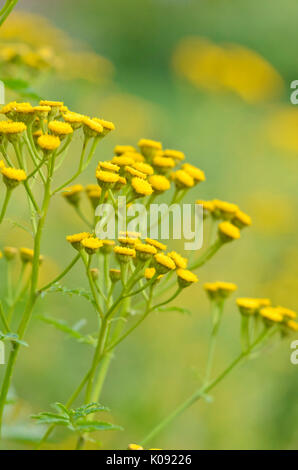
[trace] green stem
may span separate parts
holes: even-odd
[[[8,206],[9,201],[11,196],[12,190],[11,188],[7,187],[6,190],[5,198],[3,204],[0,216],[0,223],[2,223],[4,217]]]
[[[17,333],[20,340],[22,340],[30,321],[34,305],[37,298],[36,289],[38,281],[40,249],[41,239],[46,217],[48,211],[50,200],[50,192],[52,173],[55,158],[54,154],[49,163],[49,167],[48,176],[44,191],[44,195],[41,214],[37,227],[37,229],[34,241],[34,254],[32,263],[31,286],[28,301],[20,324]],[[3,418],[3,413],[7,396],[13,373],[14,368],[20,347],[20,343],[15,343],[12,347],[5,373],[2,386],[2,389],[0,397],[0,437],[1,433]]]
[[[206,370],[205,379],[204,383],[208,383],[211,375],[212,367],[213,363],[216,344],[219,328],[221,321],[223,310],[223,302],[217,303],[219,302],[212,301],[211,307],[212,311],[212,320],[213,324],[210,341],[207,362]]]
[[[2,16],[0,19],[0,26],[2,25],[7,18],[18,2],[18,0],[7,0],[6,4],[2,10]],[[1,11],[0,13],[1,15]]]
[[[56,278],[46,285],[39,289],[39,293],[40,293],[48,289],[54,284],[63,278],[77,262],[80,258],[80,254],[78,253],[71,262]]]
[[[191,406],[199,399],[210,391],[228,375],[241,361],[245,359],[256,346],[265,339],[269,332],[265,330],[247,351],[240,354],[238,356],[218,377],[208,384],[206,384],[202,387],[197,390],[186,400],[181,404],[168,416],[147,435],[140,444],[143,446],[149,442],[177,417],[183,413],[187,409]]]
[[[183,288],[179,286],[178,288],[173,295],[169,298],[167,300],[155,305],[151,308],[151,312],[152,311],[159,308],[160,307],[171,302],[173,300],[179,295]]]
[[[90,229],[94,228],[93,227],[93,224],[90,222],[88,220],[82,212],[79,206],[77,205],[75,205],[74,208],[77,214],[80,218],[89,228]]]
[[[1,300],[0,302],[0,317],[1,319],[6,333],[10,332],[10,329],[8,324],[7,321],[3,307]]]
[[[193,270],[204,265],[207,261],[211,259],[222,246],[223,245],[222,240],[218,239],[202,254],[203,255],[188,268],[192,270]]]

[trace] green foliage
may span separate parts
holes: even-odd
[[[88,291],[84,289],[71,289],[65,286],[63,286],[58,282],[57,282],[51,286],[48,290],[41,293],[41,297],[43,297],[48,293],[60,293],[64,295],[71,296],[69,297],[76,296],[83,297],[91,303],[94,304],[94,302],[92,298],[91,292]]]
[[[42,98],[33,90],[28,82],[22,79],[14,78],[4,78],[0,80],[4,83],[5,87],[18,93],[19,96],[33,99],[34,100],[39,100]]]
[[[44,322],[53,326],[57,329],[65,333],[70,337],[75,339],[79,342],[87,344],[94,346],[96,345],[96,340],[90,335],[83,335],[78,331],[86,324],[86,320],[82,319],[73,326],[69,326],[65,320],[59,319],[46,315],[38,315],[37,318]]]
[[[43,412],[32,416],[39,424],[52,424],[67,427],[71,432],[76,432],[80,434],[106,430],[122,430],[121,427],[105,421],[88,420],[88,416],[98,412],[108,411],[110,410],[106,407],[97,403],[91,403],[75,409],[67,409],[62,403],[55,403],[54,406],[59,413]]]
[[[8,341],[22,345],[28,347],[28,345],[26,342],[19,340],[18,334],[10,332],[8,333],[4,333],[0,331],[0,341]]]

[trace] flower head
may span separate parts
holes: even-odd
[[[125,166],[125,171],[126,175],[128,178],[132,178],[135,177],[140,178],[144,180],[147,178],[147,175],[138,170],[131,166]]]
[[[298,323],[292,320],[288,320],[286,324],[288,328],[295,332],[298,332]]]
[[[100,124],[103,128],[103,134],[105,135],[112,131],[113,130],[115,130],[115,127],[114,123],[98,118],[93,118],[94,121]]]
[[[90,255],[94,254],[95,253],[103,246],[103,242],[97,238],[88,236],[82,240],[81,239],[81,244],[85,249],[86,252]]]
[[[292,320],[297,318],[297,313],[294,311],[290,309],[284,307],[278,306],[276,307],[281,315],[286,318]]]
[[[112,240],[105,239],[101,241],[103,244],[101,248],[101,252],[105,254],[108,254],[112,252],[115,245],[115,242]]]
[[[137,242],[134,247],[136,252],[137,257],[142,261],[146,261],[152,257],[153,255],[157,254],[157,249],[153,246],[148,244],[144,244],[140,242]]]
[[[235,226],[231,223],[227,221],[223,222],[221,222],[218,226],[218,230],[221,241],[224,243],[239,239],[240,237],[240,232],[239,228]]]
[[[67,236],[66,239],[74,248],[78,250],[81,249],[81,241],[89,237],[91,237],[91,234],[87,232],[81,232],[83,233],[79,233]]]
[[[214,211],[214,215],[219,218],[223,218],[224,219],[229,220],[234,217],[239,207],[235,204],[216,199],[214,200],[213,201]]]
[[[152,239],[148,238],[146,238],[146,243],[151,245],[155,247],[158,251],[165,251],[167,248],[168,247],[164,244],[163,244],[157,240]]]
[[[114,156],[112,160],[112,163],[121,167],[123,167],[133,165],[134,161],[134,160],[131,156],[121,155],[119,156]]]
[[[140,139],[138,143],[139,149],[140,147],[141,152],[146,158],[150,159],[154,156],[156,152],[162,149],[162,147],[161,143],[153,140],[147,139]]]
[[[232,220],[232,223],[240,229],[250,226],[252,223],[251,217],[242,211],[238,209],[237,209]]]
[[[182,257],[180,254],[175,251],[172,251],[167,254],[174,262],[177,268],[186,269],[187,267],[188,262],[187,258]]]
[[[34,258],[34,250],[27,248],[23,247],[19,249],[20,255],[20,257],[23,263],[25,263],[32,262]],[[43,256],[41,254],[39,257],[39,262],[40,264],[43,260]]]
[[[146,181],[145,181],[141,178],[137,177],[133,177],[131,181],[131,184],[135,194],[138,197],[146,196],[150,196],[153,192],[152,186]]]
[[[170,182],[165,176],[161,175],[153,175],[149,177],[149,182],[154,190],[158,195],[158,193],[160,194],[170,189]]]
[[[195,183],[193,177],[183,170],[178,170],[172,174],[173,179],[175,184],[178,189],[187,189],[193,187]]]
[[[203,206],[203,215],[205,219],[208,215],[213,214],[213,213],[215,209],[213,201],[197,200],[196,199],[195,203]]]
[[[186,163],[182,165],[182,170],[183,170],[187,173],[193,178],[195,183],[197,183],[202,182],[206,180],[205,173],[200,169],[188,163]]]
[[[73,129],[71,125],[68,123],[55,120],[48,122],[48,128],[53,134],[54,135],[63,138],[73,133]]]
[[[125,263],[129,262],[130,259],[135,258],[136,254],[135,249],[121,246],[117,246],[115,247],[114,248],[114,252],[120,263]]]
[[[119,175],[110,171],[98,170],[96,172],[96,176],[99,186],[103,188],[111,188],[119,179]]]
[[[275,307],[264,307],[262,308],[261,308],[259,314],[260,312],[261,317],[263,317],[269,324],[274,323],[281,323],[283,320],[283,315],[281,314],[279,309]]]
[[[48,106],[52,108],[59,108],[63,106],[64,104],[63,102],[59,101],[42,100],[38,103],[42,106]]]
[[[88,117],[85,117],[83,123],[84,132],[87,137],[98,137],[104,135],[104,130],[102,124],[101,124],[95,120]]]
[[[181,161],[185,159],[185,154],[182,152],[178,150],[167,149],[163,151],[163,155],[164,157],[168,157],[178,161]]]
[[[27,176],[25,171],[21,169],[17,169],[10,167],[5,167],[1,169],[1,172],[3,176],[4,183],[5,183],[7,187],[12,189],[17,186],[21,182],[26,180]]]
[[[37,142],[39,146],[44,152],[46,154],[51,152],[57,149],[59,146],[61,142],[59,137],[54,135],[44,134],[39,137],[38,136]]]
[[[65,122],[70,124],[74,130],[78,128],[83,124],[85,119],[87,117],[81,114],[69,111],[63,114],[62,115],[62,116]]]
[[[259,300],[254,298],[237,298],[236,302],[239,309],[242,314],[247,315],[252,315],[256,314],[259,310],[261,306]]]
[[[186,269],[179,268],[176,272],[178,280],[180,287],[185,288],[189,286],[194,283],[198,282],[198,279],[196,275],[192,272]]]
[[[136,162],[133,164],[133,168],[134,168],[140,172],[148,176],[153,175],[154,171],[151,165],[143,162]]]
[[[129,145],[116,145],[114,149],[115,156],[116,155],[121,155],[127,152],[136,152],[136,150],[133,146]]]
[[[111,281],[114,283],[120,280],[121,278],[121,271],[118,269],[110,269],[109,274]]]
[[[177,267],[176,266],[173,260],[168,256],[162,253],[157,253],[154,257],[154,266],[158,274],[165,274],[169,271],[173,270]]]
[[[175,162],[172,158],[166,157],[160,155],[156,155],[153,159],[152,164],[156,171],[162,173],[166,173],[170,170],[175,167],[176,163]]]
[[[8,246],[6,246],[3,248],[3,252],[5,257],[7,261],[13,260],[15,257],[17,253],[17,249],[14,247]]]
[[[97,170],[103,169],[101,170],[114,172],[116,173],[119,172],[120,168],[119,166],[112,163],[113,162],[105,161],[100,162],[98,163]]]
[[[128,450],[144,450],[142,446],[132,443],[133,444],[129,444],[128,446]]]
[[[66,188],[65,189],[62,194],[65,199],[70,203],[74,205],[77,205],[80,199],[81,194],[84,190],[84,188],[81,184],[77,184]]]

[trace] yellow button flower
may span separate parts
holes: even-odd
[[[103,169],[101,170],[114,172],[116,173],[119,172],[120,168],[119,166],[112,163],[113,162],[105,161],[100,162],[98,163],[97,170]]]
[[[240,229],[250,226],[252,223],[251,217],[242,211],[238,209],[234,215],[233,220],[232,218],[232,223]]]
[[[185,154],[182,152],[178,150],[167,149],[163,151],[163,155],[164,157],[168,157],[178,161],[181,161],[185,159]]]
[[[33,262],[34,256],[34,250],[28,248],[23,247],[19,249],[20,254],[20,257],[23,263]],[[39,257],[39,263],[41,264],[44,258],[41,254]]]
[[[142,446],[135,444],[131,443],[133,444],[129,444],[128,446],[128,450],[144,450]]]
[[[121,271],[118,269],[110,269],[109,271],[109,275],[112,282],[114,283],[120,280],[121,278]]]
[[[108,171],[101,170],[97,170],[96,173],[96,177],[99,185],[103,188],[112,188],[115,183],[119,180],[119,175],[115,173]]]
[[[281,315],[280,311],[278,308],[274,307],[264,307],[260,309],[260,315],[266,320],[273,323],[281,323],[283,320],[283,315]]]
[[[182,165],[182,170],[183,170],[187,173],[194,179],[195,183],[197,183],[205,181],[206,179],[204,171],[188,163],[186,163]]]
[[[160,156],[161,155],[156,155],[153,159],[152,164],[156,171],[162,173],[166,173],[170,170],[175,167],[176,163],[175,162],[172,158]]]
[[[215,199],[214,201],[213,199],[214,211],[214,215],[219,218],[222,218],[228,220],[235,216],[235,215],[238,210],[238,206],[235,204]]]
[[[157,254],[157,249],[153,246],[148,244],[144,244],[139,242],[137,242],[134,247],[135,249],[137,258],[141,260],[142,261],[146,261],[152,257],[153,255]]]
[[[187,267],[188,262],[187,258],[182,257],[180,254],[175,251],[173,251],[166,254],[174,261],[174,262],[177,268],[186,269]]]
[[[141,152],[146,158],[150,159],[154,156],[156,152],[162,149],[162,147],[161,143],[153,140],[147,139],[140,139],[138,143],[139,149],[140,147]]]
[[[135,249],[121,246],[118,246],[114,247],[114,252],[116,256],[120,263],[125,263],[129,262],[130,259],[135,258],[136,254]]]
[[[194,283],[198,282],[198,279],[196,275],[192,272],[186,269],[179,268],[176,272],[178,280],[180,287],[185,288],[189,286]]]
[[[98,122],[86,116],[83,122],[83,127],[85,135],[89,137],[98,137],[104,135],[104,130],[102,125]]]
[[[249,298],[237,298],[236,303],[241,313],[245,315],[253,315],[257,313],[260,308],[260,304],[258,300],[259,299]]]
[[[65,138],[68,135],[72,134],[73,130],[72,126],[68,123],[55,120],[51,121],[50,121],[48,125],[48,129],[55,135],[61,138]]]
[[[154,171],[151,165],[150,165],[146,163],[140,162],[136,162],[133,164],[133,168],[134,168],[140,172],[148,176],[153,175]]]
[[[103,242],[97,238],[88,236],[82,240],[81,239],[81,244],[84,248],[86,252],[90,255],[94,254],[95,253],[103,246]]]
[[[70,204],[77,205],[80,199],[81,194],[84,190],[84,188],[81,184],[77,184],[66,188],[65,189],[62,194],[62,195]]]
[[[114,149],[115,156],[116,155],[121,155],[127,152],[136,152],[136,150],[133,146],[129,145],[116,145]]]
[[[93,118],[94,121],[99,123],[103,128],[103,134],[105,135],[114,130],[115,130],[115,127],[114,123],[98,118]]]
[[[154,190],[158,195],[158,193],[160,194],[170,189],[171,185],[170,182],[165,176],[161,175],[153,175],[149,177],[149,182]]]
[[[293,331],[296,332],[298,332],[298,323],[292,320],[289,320],[286,324],[288,327],[289,328]]]
[[[136,196],[139,197],[146,196],[150,196],[153,192],[152,185],[151,187],[150,183],[138,177],[133,177],[131,181],[131,185],[133,189]]]
[[[147,178],[147,175],[138,170],[131,166],[125,166],[125,168],[124,168],[127,178],[130,179],[134,177],[140,178],[144,180]]]
[[[165,251],[167,248],[168,247],[164,244],[156,240],[148,238],[146,238],[146,243],[151,245],[155,247],[158,251]]]
[[[218,226],[218,230],[220,238],[223,243],[226,243],[240,238],[240,229],[229,222],[225,221],[226,222],[221,222]]]
[[[59,137],[57,136],[46,134],[44,134],[39,137],[38,136],[37,142],[39,146],[44,152],[46,154],[50,153],[58,148],[61,142]]]
[[[183,170],[178,170],[172,174],[173,179],[175,184],[178,189],[187,189],[193,187],[195,183],[193,177]]]
[[[162,253],[157,253],[154,257],[154,262],[155,260],[154,267],[155,267],[158,274],[165,274],[169,271],[176,269],[176,266],[173,260],[168,256]]]
[[[121,167],[129,166],[133,165],[134,161],[134,159],[130,156],[123,155],[119,156],[114,156],[112,160],[112,163]]]
[[[83,233],[79,233],[67,236],[66,239],[75,249],[79,250],[82,248],[81,245],[81,241],[86,238],[91,237],[91,234],[87,232],[81,232]]]
[[[10,167],[5,167],[1,169],[1,172],[3,176],[3,180],[7,187],[12,189],[17,186],[21,182],[26,180],[27,176],[25,171],[21,169],[17,169]]]

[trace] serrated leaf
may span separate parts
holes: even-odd
[[[171,307],[160,307],[156,310],[164,312],[176,311],[180,313],[185,314],[191,315],[193,313],[189,310],[184,308],[173,306],[169,306]]]
[[[76,419],[89,415],[96,412],[103,411],[111,411],[106,407],[97,403],[91,403],[83,406],[73,410],[70,410],[71,415]]]
[[[74,327],[69,326],[67,322],[65,320],[59,319],[46,315],[38,315],[37,318],[44,322],[53,326],[57,329],[67,334],[73,338],[74,338],[80,342],[87,344],[90,344],[94,346],[96,342],[96,340],[88,335],[85,336],[78,332],[78,328],[76,324]]]
[[[48,412],[43,412],[37,415],[32,415],[31,418],[34,419],[40,423],[45,424],[53,424],[67,426],[69,425],[69,419],[59,414],[52,413]]]
[[[85,298],[85,299],[94,304],[94,301],[92,296],[90,292],[84,289],[71,289],[61,285],[59,282],[53,284],[50,288],[45,291],[44,290],[44,294],[51,293],[59,293],[70,296],[71,297],[75,295]]]
[[[62,403],[58,402],[57,402],[52,406],[54,407],[58,410],[57,411],[63,412],[62,413],[67,419],[69,419],[70,414],[68,410]]]
[[[119,426],[106,422],[98,421],[78,420],[75,426],[76,430],[80,432],[81,433],[88,433],[97,431],[118,430],[123,430],[123,428]]]
[[[27,343],[23,341],[18,339],[18,335],[14,333],[6,333],[6,334],[0,331],[0,340],[3,341],[8,341],[16,343],[22,345],[26,347],[28,347],[28,345]]]

